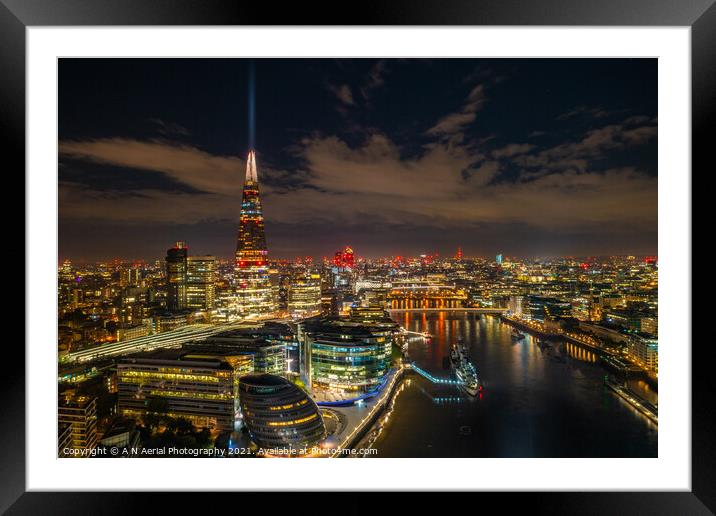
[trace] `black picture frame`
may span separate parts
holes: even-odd
[[[690,26],[692,38],[692,167],[713,168],[710,152],[716,105],[716,7],[713,0],[481,0],[364,1],[350,6],[337,2],[270,3],[211,0],[0,0],[0,129],[4,148],[3,157],[6,173],[25,169],[25,28],[35,26],[126,25],[518,25]],[[498,502],[503,510],[510,510],[516,504],[529,507],[530,513],[607,514],[712,514],[716,507],[714,469],[716,450],[709,371],[716,357],[712,346],[705,342],[692,349],[692,492],[663,492],[478,494],[487,508]],[[0,510],[13,514],[93,514],[122,513],[149,508],[148,494],[106,493],[51,493],[25,492],[26,471],[25,466],[25,352],[18,342],[6,342],[4,357],[7,369],[2,386],[2,462],[0,466]],[[180,508],[187,509],[195,496],[173,492],[162,501],[164,511]],[[684,250],[686,265],[691,263],[692,249]],[[691,346],[691,335],[685,335],[682,346]],[[306,495],[300,495],[296,503],[303,504]]]

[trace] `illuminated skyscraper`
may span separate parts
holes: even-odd
[[[189,256],[187,262],[187,307],[192,309],[203,310],[209,310],[214,308],[214,296],[215,256]]]
[[[62,393],[59,398],[58,408],[59,424],[67,424],[71,426],[71,436],[69,440],[71,448],[83,450],[93,450],[97,445],[97,432],[96,428],[97,420],[97,398],[89,396],[77,395],[73,392]]]
[[[305,272],[306,273],[294,274],[290,281],[288,289],[288,309],[291,314],[297,317],[305,317],[319,314],[321,310],[321,279],[320,275],[315,273]]]
[[[344,269],[348,268],[352,269],[355,265],[354,251],[351,247],[347,246],[342,250],[340,250],[335,253],[334,260],[334,266],[340,269]]]
[[[181,310],[185,308],[187,299],[186,295],[187,271],[187,258],[188,248],[184,242],[176,242],[175,246],[167,250],[166,263],[167,308],[170,310]]]
[[[239,229],[235,259],[235,274],[237,293],[237,303],[239,311],[242,315],[260,315],[274,312],[276,308],[275,300],[269,273],[268,253],[260,198],[255,153],[252,149],[249,154],[247,163],[246,176],[243,190]]]

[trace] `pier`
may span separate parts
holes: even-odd
[[[628,388],[613,381],[605,377],[605,385],[608,387],[624,400],[641,413],[654,423],[658,425],[658,408]]]

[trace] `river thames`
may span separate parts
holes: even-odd
[[[411,339],[408,347],[409,359],[435,376],[448,379],[451,372],[445,361],[452,343],[462,338],[484,384],[484,392],[478,397],[472,398],[455,387],[437,385],[418,375],[410,375],[395,401],[393,412],[373,445],[378,451],[377,457],[657,457],[658,427],[603,385],[605,372],[592,354],[575,347],[555,343],[550,347],[540,347],[532,336],[515,343],[511,337],[511,327],[501,322],[498,317],[467,312],[441,312],[394,312],[391,317],[408,330],[431,333],[432,340]],[[631,381],[630,387],[652,402],[658,401],[656,392],[640,381]]]

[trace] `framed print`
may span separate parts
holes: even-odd
[[[87,511],[116,498],[122,511],[144,502],[118,491],[515,491],[537,512],[627,512],[710,514],[714,507],[709,352],[691,344],[691,169],[707,158],[706,132],[712,121],[716,9],[709,0],[684,6],[636,1],[592,8],[586,3],[428,3],[418,8],[402,2],[360,7],[350,27],[310,9],[280,11],[181,1],[166,4],[3,2],[2,101],[10,157],[26,177],[26,349],[12,363],[6,397],[3,508],[15,513]]]

